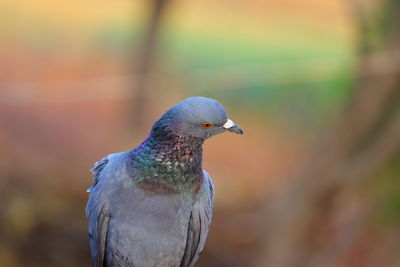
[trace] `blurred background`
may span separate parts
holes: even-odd
[[[400,2],[396,0],[297,0],[202,0],[138,0],[98,1],[2,0],[0,6],[0,264],[5,267],[32,266],[90,266],[86,219],[84,209],[88,196],[85,191],[91,184],[90,169],[93,163],[109,153],[130,150],[145,138],[152,124],[165,110],[186,97],[199,95],[216,98],[227,108],[230,117],[245,130],[245,135],[221,135],[206,142],[204,152],[204,167],[214,178],[216,197],[213,222],[206,246],[197,266],[270,266],[274,267],[331,266],[400,266]]]

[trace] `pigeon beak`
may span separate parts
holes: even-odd
[[[243,134],[243,130],[229,119],[228,119],[224,125],[222,127],[228,131],[239,134]]]

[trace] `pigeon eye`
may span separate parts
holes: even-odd
[[[205,128],[209,128],[213,125],[210,123],[205,123],[201,125],[203,126],[201,127]]]

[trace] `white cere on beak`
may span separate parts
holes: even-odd
[[[226,129],[228,129],[235,125],[229,118],[224,125],[222,127]]]

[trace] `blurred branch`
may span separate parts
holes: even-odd
[[[317,255],[310,255],[316,251],[323,254],[324,249],[313,247],[312,240],[319,234],[316,230],[316,224],[320,219],[330,215],[331,209],[336,198],[349,186],[356,188],[355,184],[361,183],[369,178],[386,164],[400,148],[400,112],[397,112],[389,122],[382,133],[373,137],[368,143],[368,148],[364,148],[362,152],[356,152],[359,144],[373,129],[382,116],[387,116],[387,112],[390,108],[384,105],[395,97],[397,101],[392,101],[392,108],[400,102],[399,91],[400,86],[396,86],[386,90],[378,90],[370,91],[359,88],[350,107],[337,125],[327,136],[319,146],[310,161],[309,166],[300,177],[295,179],[288,189],[279,193],[272,199],[266,217],[267,243],[265,261],[267,266],[309,266],[308,262]],[[329,251],[339,240],[331,240],[331,244],[327,241],[325,249]],[[370,95],[369,102],[364,102],[363,96],[365,92],[376,92]],[[364,112],[366,106],[375,111],[371,116]]]
[[[375,53],[368,54],[360,58],[359,71],[359,77],[363,77],[385,75],[395,75],[400,74],[400,50],[396,50],[386,51],[382,51]]]
[[[325,136],[316,146],[315,151],[304,171],[287,188],[273,196],[266,210],[266,241],[264,259],[261,266],[283,267],[314,266],[334,266],[357,238],[363,226],[361,221],[356,217],[363,217],[367,211],[360,209],[361,214],[356,212],[348,215],[348,220],[353,222],[353,231],[348,231],[345,227],[333,236],[324,238],[322,244],[318,237],[324,234],[339,212],[332,207],[337,207],[337,201],[344,195],[350,195],[357,196],[357,188],[376,173],[388,163],[400,149],[400,52],[392,50],[400,47],[400,40],[396,31],[387,31],[378,49],[362,49],[363,52],[368,51],[368,55],[360,58],[357,87],[347,108],[334,126],[330,128]],[[386,20],[398,25],[388,25],[389,29],[400,28],[400,20],[396,19]],[[382,8],[386,10],[393,0],[387,0]],[[346,210],[348,204],[342,204],[339,209]],[[400,8],[391,15],[400,16]],[[362,42],[367,42],[369,38],[361,38]],[[371,25],[371,23],[366,23],[362,16],[364,25]],[[366,34],[370,31],[366,30],[362,34]],[[378,52],[380,51],[395,51],[393,52]]]
[[[133,106],[133,120],[132,124],[135,129],[141,129],[144,121],[145,121],[145,109],[147,98],[146,90],[149,90],[149,74],[153,68],[157,45],[159,38],[159,34],[163,17],[165,13],[167,6],[171,1],[169,0],[150,0],[151,9],[149,15],[149,21],[143,37],[143,42],[139,51],[136,63],[136,79],[134,80],[135,96]]]

